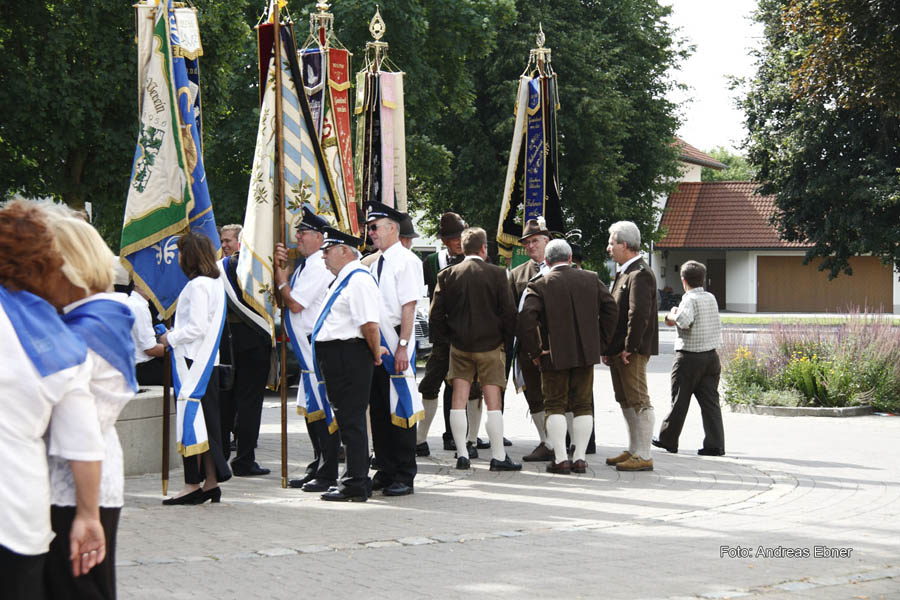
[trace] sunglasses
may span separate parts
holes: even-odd
[[[367,226],[368,231],[377,231],[379,227],[377,223],[372,223]]]

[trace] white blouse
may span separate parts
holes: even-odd
[[[222,323],[214,322],[216,314],[221,315],[226,300],[223,275],[214,279],[199,275],[189,281],[178,297],[173,329],[165,335],[169,345],[174,349],[178,349],[175,355],[194,359],[206,335],[217,335]],[[215,364],[219,363],[217,350]]]
[[[0,340],[4,340],[0,365],[0,456],[6,457],[0,463],[0,544],[19,554],[35,555],[47,552],[53,535],[49,516],[50,490],[47,453],[71,460],[98,461],[104,458],[104,445],[89,384],[92,362],[90,355],[79,365],[42,377],[27,355],[5,312],[0,306]]]

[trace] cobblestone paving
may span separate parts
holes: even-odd
[[[127,479],[117,558],[120,598],[279,598],[352,596],[370,598],[676,598],[900,598],[900,470],[897,459],[900,419],[874,416],[845,419],[771,417],[725,413],[728,457],[697,457],[703,434],[696,405],[689,414],[678,455],[656,452],[654,472],[620,473],[602,463],[606,456],[618,453],[625,440],[624,425],[612,399],[608,370],[600,367],[595,382],[598,455],[588,456],[589,473],[565,477],[543,472],[546,463],[527,463],[520,473],[492,473],[486,468],[491,452],[484,449],[470,472],[454,470],[453,453],[440,450],[440,416],[431,430],[432,457],[420,459],[415,495],[390,499],[377,494],[366,503],[323,503],[317,495],[280,487],[279,410],[275,395],[266,401],[258,457],[274,474],[259,478],[235,478],[223,485],[222,504],[187,507],[162,507],[159,475]],[[529,452],[536,443],[522,397],[508,397],[505,422],[514,460]],[[661,355],[650,362],[650,388],[659,421],[668,406],[668,371],[672,362],[671,336],[664,334]],[[289,473],[298,477],[311,455],[301,419],[289,414]],[[171,492],[180,488],[181,471],[171,473]]]

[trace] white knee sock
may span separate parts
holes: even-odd
[[[573,425],[574,413],[572,412],[566,412],[565,415],[567,423],[567,430],[569,434],[570,438],[570,444],[574,445],[573,429]]]
[[[567,424],[564,414],[552,414],[547,416],[546,425],[547,436],[549,441],[553,443],[553,448],[555,457],[554,460],[557,464],[568,459],[565,444],[565,438],[567,430]]]
[[[468,428],[468,441],[475,443],[481,422],[482,414],[482,408],[483,402],[481,398],[472,400],[470,399],[467,406]]]
[[[505,460],[506,454],[503,442],[503,416],[500,410],[492,411],[487,411],[486,428],[490,440],[491,448],[492,458],[501,461]]]
[[[586,455],[586,449],[593,427],[593,415],[582,416],[574,417],[571,432],[571,436],[575,447],[573,455],[573,460],[584,460]]]
[[[546,426],[545,425],[545,411],[539,411],[541,412],[532,413],[532,418],[539,436],[540,442],[544,443],[549,448],[553,449],[552,441],[548,439]]]
[[[652,459],[651,452],[652,445],[651,442],[655,419],[654,409],[650,407],[636,413],[637,430],[635,443],[637,455],[646,460]]]
[[[626,422],[627,431],[629,440],[628,445],[628,451],[633,455],[637,452],[636,445],[636,414],[634,408],[623,408],[622,410],[624,418]]]
[[[457,449],[457,456],[464,457],[468,457],[466,446],[466,438],[467,418],[465,409],[450,409],[450,422],[451,430]]]
[[[438,402],[436,398],[422,398],[422,400],[424,411],[424,418],[418,423],[417,436],[417,444],[420,444],[426,441],[430,426],[437,412]]]

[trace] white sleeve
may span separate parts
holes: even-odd
[[[157,343],[148,306],[141,306],[131,303],[129,305],[135,318],[133,327],[134,337],[137,347],[135,349],[142,352],[153,347]]]
[[[193,285],[189,291],[190,297],[187,319],[183,321],[184,325],[179,329],[170,331],[166,337],[170,346],[174,348],[181,344],[192,342],[205,336],[210,328],[209,317],[210,300],[208,291],[204,285]]]
[[[92,369],[92,360],[89,355],[83,364],[71,368],[76,370],[73,377],[69,372],[69,380],[62,395],[62,400],[54,406],[50,421],[48,453],[68,460],[95,461],[104,459],[105,448],[94,400],[89,388]]]
[[[676,326],[681,329],[689,329],[692,325],[695,319],[694,302],[685,293],[685,296],[681,302],[678,309],[675,320]]]
[[[379,323],[381,302],[380,293],[377,285],[372,278],[359,275],[347,286],[356,285],[356,289],[346,291],[350,291],[348,304],[353,324],[358,327],[371,322]]]
[[[410,302],[416,301],[423,296],[422,292],[423,282],[423,274],[422,263],[413,256],[406,256],[402,266],[397,272],[397,294],[400,305],[402,306]]]

